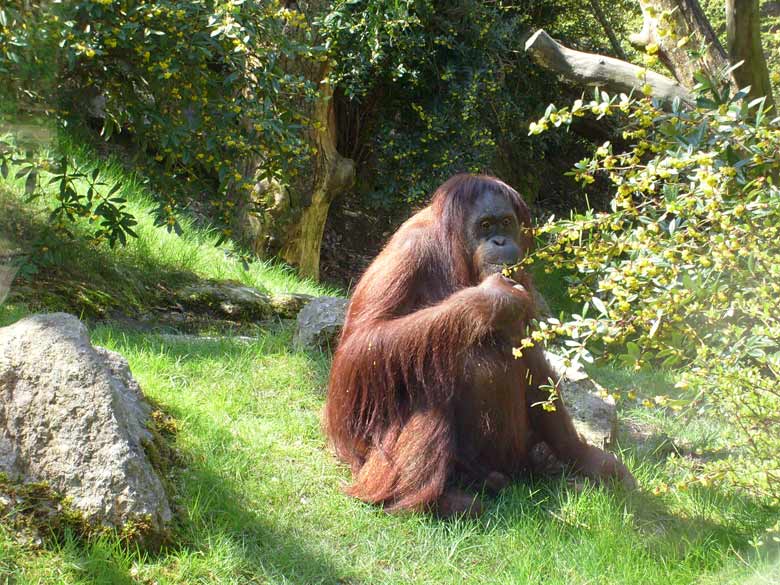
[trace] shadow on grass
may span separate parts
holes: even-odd
[[[337,543],[331,555],[325,543],[306,541],[296,533],[295,516],[289,525],[280,526],[248,490],[241,490],[214,462],[199,449],[182,447],[183,468],[174,474],[178,489],[176,502],[180,510],[175,528],[175,545],[147,556],[111,541],[66,544],[62,553],[79,577],[98,583],[136,583],[138,566],[143,573],[140,577],[151,582],[171,572],[190,580],[279,581],[294,583],[348,583],[358,581],[336,549],[344,543]],[[639,549],[658,567],[677,562],[709,569],[718,565],[731,549],[746,550],[748,540],[768,517],[768,513],[747,499],[723,495],[714,487],[702,488],[692,495],[694,504],[675,506],[666,499],[643,491],[629,493],[589,487],[581,494],[559,477],[521,481],[495,499],[487,499],[487,514],[482,520],[466,521],[467,529],[488,534],[494,530],[514,530],[518,527],[538,526],[542,536],[562,532],[566,547],[559,544],[560,566],[582,541],[614,539],[621,546],[614,554]],[[212,361],[217,357],[229,363],[251,354],[258,355],[289,351],[291,327],[281,325],[250,346],[233,341],[184,342],[130,333],[105,325],[93,331],[93,342],[119,345],[130,353],[165,354],[172,362],[195,364]],[[240,447],[240,441],[228,425],[217,425],[169,407],[169,414],[194,426],[205,425],[196,433],[212,444]],[[325,383],[329,361],[327,354],[295,352],[304,357],[315,376],[315,388]],[[429,517],[423,522],[434,530],[448,530],[447,523]],[[581,498],[596,504],[578,508]],[[713,509],[719,511],[717,522],[708,515]],[[543,546],[529,555],[545,554]],[[258,468],[255,475],[262,478],[263,468]]]
[[[172,570],[177,576],[193,581],[277,582],[306,584],[323,583],[343,584],[356,582],[313,542],[297,537],[292,530],[273,526],[273,520],[263,517],[262,505],[252,501],[250,492],[244,493],[232,485],[233,480],[209,463],[210,457],[197,447],[187,449],[176,443],[175,448],[181,460],[173,473],[174,495],[177,511],[173,526],[173,544],[156,552],[137,551],[110,538],[83,543],[71,538],[59,550],[80,577],[96,583],[136,583],[139,576],[133,564],[151,572],[150,581],[158,579],[157,570],[167,573]],[[211,361],[217,357],[228,362],[246,357],[248,352],[255,355],[284,351],[289,347],[291,332],[289,325],[281,325],[250,346],[232,341],[182,342],[159,337],[129,333],[103,324],[93,331],[92,337],[95,344],[120,345],[128,354],[149,352],[153,355],[161,353],[179,365]],[[230,450],[242,442],[228,426],[216,424],[170,406],[164,406],[165,411],[178,420],[187,420],[198,441]],[[319,355],[300,353],[309,361],[317,380],[324,383],[327,364]],[[180,575],[182,563],[190,566]],[[257,471],[258,477],[265,472],[261,466]]]
[[[118,343],[134,352],[141,353],[165,354],[175,361],[180,361],[194,365],[219,359],[229,361],[240,358],[248,353],[255,355],[278,353],[286,353],[304,358],[307,364],[317,375],[318,382],[323,388],[323,393],[319,396],[324,396],[324,387],[330,367],[331,354],[325,351],[299,350],[293,347],[294,328],[290,320],[278,319],[261,323],[263,327],[256,330],[256,336],[248,343],[223,332],[221,335],[208,336],[199,341],[196,336],[179,336],[162,332],[147,332],[128,329],[123,322],[104,321],[93,328],[91,334],[92,342],[96,345]]]
[[[267,579],[299,584],[329,583],[338,584],[354,583],[325,555],[287,530],[276,528],[247,502],[243,494],[229,487],[229,481],[185,454],[188,460],[187,481],[189,488],[180,493],[179,511],[174,530],[174,544],[157,552],[147,553],[130,548],[113,539],[103,538],[85,544],[70,537],[58,550],[78,576],[92,583],[109,584],[138,583],[138,566],[150,564],[166,574],[172,569],[177,572],[182,558],[189,566],[181,576],[187,582],[220,581],[241,582],[263,582]],[[228,442],[233,437],[225,431],[222,438]]]
[[[715,488],[703,488],[694,497],[704,504],[679,506],[644,489],[630,493],[614,487],[587,486],[581,491],[562,478],[537,478],[514,485],[492,501],[488,499],[487,518],[492,529],[511,532],[515,526],[532,524],[537,527],[541,547],[546,542],[555,543],[547,554],[555,556],[558,564],[569,565],[579,553],[567,551],[571,547],[586,556],[594,550],[609,550],[612,560],[608,556],[598,561],[607,566],[636,562],[661,573],[674,567],[674,573],[695,573],[717,570],[738,551],[737,558],[750,559],[755,552],[749,540],[771,522],[772,513],[745,497],[726,496]],[[707,510],[697,511],[697,505],[708,508],[720,505],[718,520],[708,517]]]

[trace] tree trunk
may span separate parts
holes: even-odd
[[[729,67],[727,56],[697,0],[639,0],[643,16],[643,26],[642,31],[630,36],[630,43],[645,50],[651,44],[657,45],[659,59],[683,86],[691,89],[697,84],[693,74],[702,70],[712,82],[718,82],[722,72]],[[704,49],[700,60],[691,58],[690,51],[699,49],[703,45]]]
[[[328,74],[328,63],[311,60],[289,60],[283,64],[285,70],[297,74],[302,74],[320,88],[318,99],[313,102],[302,101],[294,106],[310,123],[305,132],[306,141],[315,148],[315,154],[309,159],[306,169],[286,188],[273,181],[257,181],[251,200],[237,214],[237,230],[241,239],[261,258],[278,257],[298,268],[300,274],[315,280],[319,278],[320,249],[325,223],[331,202],[354,183],[355,162],[340,155],[337,150],[337,130],[332,85],[323,82]],[[288,8],[300,10],[310,18],[323,12],[327,3],[315,0],[310,2],[286,3]],[[251,178],[257,177],[264,163],[261,159],[246,160],[243,176]]]
[[[614,52],[617,57],[622,60],[627,61],[627,57],[617,37],[602,8],[600,0],[590,0],[590,4],[593,11],[594,15],[604,30],[608,38]]]
[[[761,42],[759,7],[759,0],[726,0],[726,13],[728,48],[730,60],[734,64],[744,60],[744,63],[733,71],[733,76],[740,89],[750,86],[749,98],[767,97],[767,105],[774,104],[767,65]]]
[[[568,80],[578,85],[598,86],[614,94],[622,92],[641,91],[641,87],[646,83],[650,85],[653,95],[668,107],[677,96],[685,104],[693,104],[693,98],[679,82],[648,70],[646,76],[642,74],[643,68],[614,58],[573,50],[559,44],[543,30],[539,30],[526,41],[525,49],[536,63],[545,68],[558,73]]]

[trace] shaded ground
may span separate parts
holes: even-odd
[[[332,204],[327,219],[322,243],[320,267],[322,280],[333,284],[347,291],[352,289],[362,274],[405,218],[380,211],[372,212],[360,207],[353,194],[347,194]]]

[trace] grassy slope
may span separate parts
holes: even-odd
[[[41,549],[19,544],[0,522],[0,583],[6,575],[16,583],[402,583],[676,584],[740,582],[761,566],[740,561],[752,555],[747,539],[760,532],[765,517],[757,505],[710,488],[657,496],[650,494],[653,486],[674,476],[674,462],[639,446],[624,453],[644,489],[635,495],[589,488],[580,494],[559,480],[536,481],[516,485],[489,503],[486,515],[478,521],[441,522],[422,515],[390,516],[346,497],[340,491],[350,474],[328,454],[318,421],[329,362],[325,355],[290,350],[291,328],[286,324],[267,331],[260,341],[247,345],[234,342],[181,343],[104,324],[92,329],[93,342],[125,354],[145,392],[176,418],[181,428],[175,441],[184,461],[174,476],[180,513],[175,547],[152,555],[126,548],[110,537],[84,543],[70,537],[45,542]],[[288,271],[257,264],[246,274],[212,247],[209,234],[191,229],[183,240],[152,229],[149,216],[142,216],[141,239],[114,255],[105,250],[61,251],[66,277],[104,288],[108,295],[120,295],[117,274],[142,279],[137,298],[143,300],[145,285],[187,271],[203,277],[230,277],[274,290],[322,291],[315,284],[299,282]],[[596,373],[610,385],[637,385],[652,396],[667,382],[660,376],[632,377],[620,371],[602,370]],[[702,440],[702,426],[681,424],[657,414],[667,434]],[[28,310],[18,300],[0,307],[0,324],[12,323]],[[127,192],[140,214],[149,204],[138,185]],[[777,582],[765,565],[755,583]],[[29,208],[22,207],[18,219],[29,217]],[[650,416],[627,412],[625,416]]]
[[[196,227],[188,217],[180,218],[184,233],[181,237],[154,226],[152,199],[138,178],[128,173],[115,161],[100,162],[101,176],[110,186],[119,181],[123,186],[119,193],[128,200],[128,208],[140,222],[135,229],[139,236],[123,248],[110,249],[107,245],[91,246],[83,240],[58,237],[47,228],[48,210],[54,198],[46,195],[32,204],[25,203],[22,196],[23,180],[0,180],[0,253],[10,240],[20,241],[24,250],[40,254],[41,244],[48,246],[47,262],[39,272],[20,284],[20,290],[29,304],[48,309],[63,309],[98,317],[113,310],[143,309],[155,305],[166,289],[204,278],[234,280],[272,292],[297,292],[318,295],[335,293],[334,289],[300,278],[288,267],[277,263],[256,261],[246,270],[239,260],[225,253],[236,249],[228,244],[216,247],[217,235],[214,230]],[[83,164],[83,170],[90,172],[96,163],[89,151],[73,148],[73,153]],[[90,227],[83,221],[74,231],[84,233]]]
[[[183,468],[175,474],[182,515],[175,548],[150,557],[124,549],[110,538],[86,544],[67,539],[33,552],[14,543],[8,534],[0,533],[0,568],[14,573],[20,582],[119,583],[132,581],[168,583],[320,583],[542,583],[546,584],[627,583],[689,584],[725,566],[734,571],[732,546],[746,555],[746,536],[757,531],[761,512],[747,501],[727,496],[710,489],[657,497],[646,491],[629,495],[591,488],[579,494],[557,480],[519,484],[490,503],[486,516],[478,521],[444,522],[417,515],[393,517],[343,496],[340,491],[349,473],[327,453],[318,422],[328,364],[324,356],[289,350],[290,329],[270,330],[262,341],[249,345],[231,342],[194,344],[176,343],[103,326],[93,330],[94,342],[125,354],[144,390],[180,422],[176,445],[183,455]],[[628,462],[647,489],[673,472],[672,463],[650,457],[639,462],[627,452]]]

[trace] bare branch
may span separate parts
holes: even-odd
[[[615,55],[620,59],[627,60],[627,56],[618,39],[602,8],[600,0],[590,0],[590,4],[593,11],[594,15],[601,25],[605,32],[609,40]]]
[[[567,80],[581,86],[599,86],[612,93],[639,91],[646,82],[650,87],[652,95],[668,108],[677,96],[686,105],[692,106],[695,102],[691,94],[677,81],[651,71],[646,71],[640,67],[618,59],[574,50],[563,46],[550,37],[544,30],[540,29],[526,41],[525,50],[538,65],[561,75]]]

